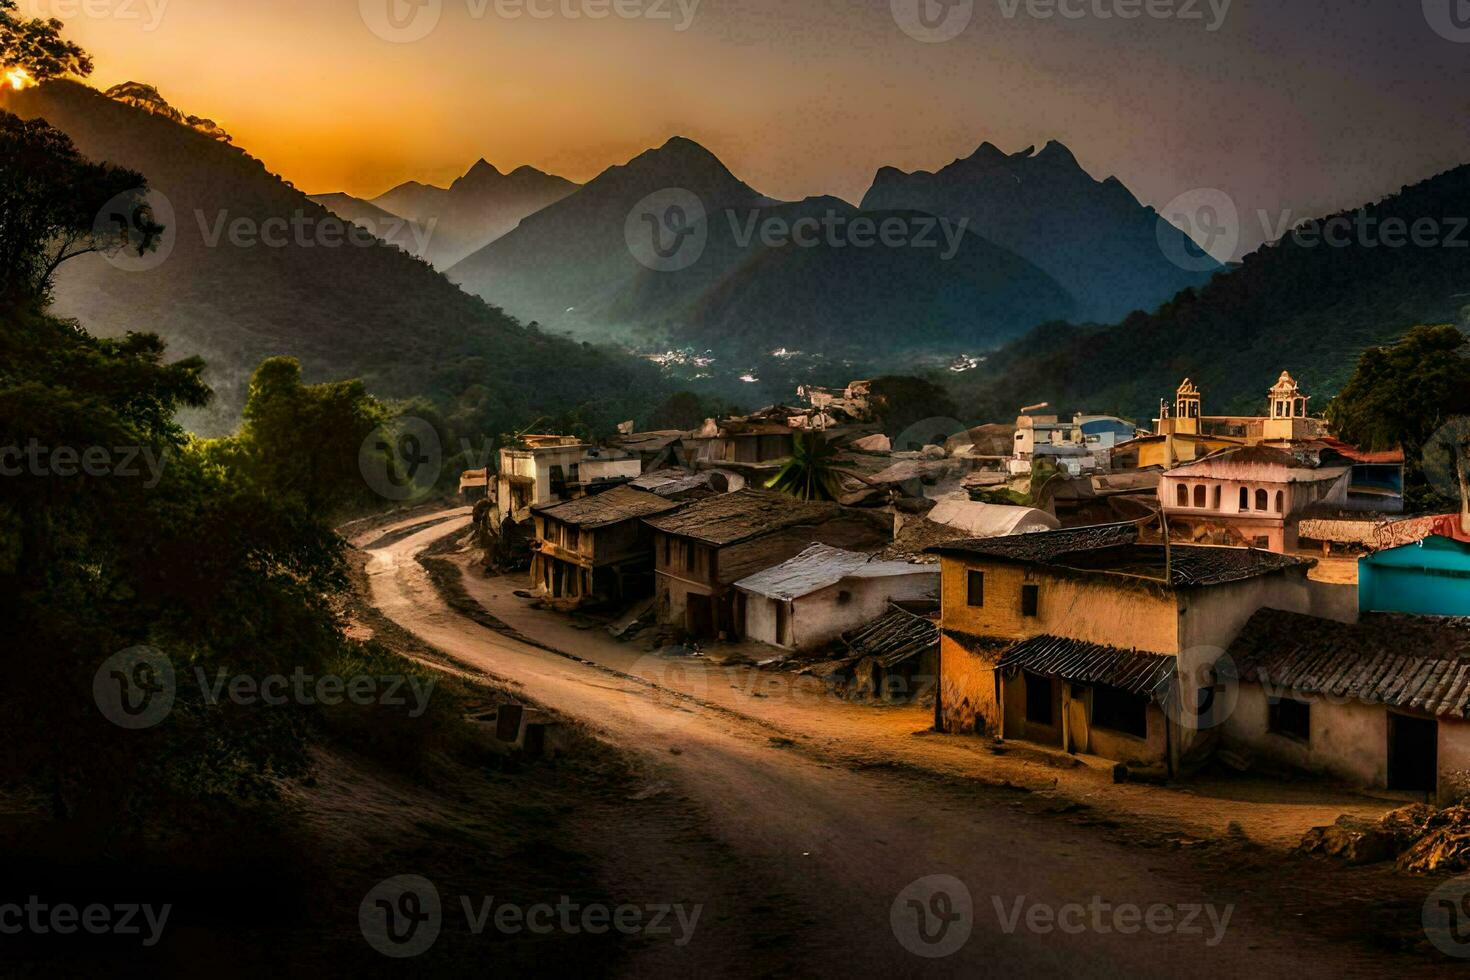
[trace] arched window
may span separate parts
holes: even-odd
[[[1203,485],[1197,485],[1194,489],[1194,507],[1200,509],[1205,509],[1207,506],[1206,487]]]
[[[1255,508],[1257,511],[1264,512],[1268,510],[1269,506],[1268,498],[1269,496],[1267,491],[1263,489],[1257,489],[1255,497]]]
[[[1222,487],[1218,484],[1213,487],[1213,509],[1219,512],[1222,508]]]
[[[1247,488],[1242,487],[1239,492],[1239,510],[1243,512],[1249,510],[1249,492]]]
[[[1182,483],[1177,485],[1176,496],[1177,506],[1182,507],[1189,507],[1189,494],[1188,487]]]
[[[1275,497],[1275,509],[1276,513],[1284,513],[1284,491],[1278,490]]]

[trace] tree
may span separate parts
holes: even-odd
[[[1326,416],[1339,437],[1372,452],[1402,447],[1405,453],[1406,501],[1416,508],[1437,506],[1437,495],[1425,471],[1425,450],[1443,429],[1470,415],[1470,340],[1453,325],[1417,326],[1395,345],[1365,350],[1351,380],[1327,408]],[[1463,455],[1462,440],[1452,442]]]
[[[18,16],[16,0],[0,0],[0,70],[22,69],[36,83],[71,74],[86,77],[94,69],[91,59],[81,47],[61,37],[62,22],[53,18],[23,20]]]
[[[907,430],[927,419],[943,419],[942,428],[947,424],[952,425],[958,409],[946,391],[936,384],[923,378],[904,376],[884,376],[873,381],[870,390],[875,412],[883,425],[884,432],[891,438],[897,438]],[[917,431],[914,441],[929,445],[934,438],[946,439],[956,433],[952,431],[938,432]],[[895,445],[896,450],[905,451],[911,447]]]
[[[838,449],[822,435],[812,432],[798,432],[795,436],[792,456],[765,485],[767,489],[772,489],[804,500],[835,501],[843,496],[842,478],[846,477],[866,483],[867,481],[854,471],[838,464]]]
[[[48,296],[54,274],[62,263],[87,253],[135,249],[140,255],[155,248],[164,229],[155,222],[146,200],[147,182],[138,172],[85,160],[65,134],[41,120],[27,121],[0,110],[0,295],[18,304]]]

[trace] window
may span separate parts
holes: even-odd
[[[1303,742],[1310,741],[1310,704],[1290,698],[1271,699],[1268,709],[1268,732]]]
[[[1277,491],[1275,498],[1275,509],[1276,513],[1284,513],[1284,491]]]
[[[1200,509],[1205,509],[1207,506],[1207,491],[1205,485],[1197,485],[1194,490],[1194,507]]]
[[[982,608],[984,604],[984,572],[970,571],[967,576],[968,605],[973,608]]]
[[[1222,487],[1218,484],[1213,487],[1213,509],[1217,511],[1222,510]]]
[[[1141,738],[1147,738],[1147,699],[1115,688],[1100,685],[1093,689],[1092,724],[1097,727]]]
[[[663,537],[663,563],[666,567],[670,567],[672,562],[671,549],[671,539],[667,537]]]
[[[1176,496],[1177,506],[1182,508],[1189,506],[1188,488],[1183,484],[1178,484],[1176,492]]]
[[[1255,496],[1255,510],[1262,512],[1267,511],[1269,506],[1268,499],[1268,494],[1266,490],[1262,489],[1257,489]]]
[[[1039,585],[1022,585],[1021,598],[1022,615],[1026,617],[1037,617],[1039,604]]]
[[[1053,725],[1052,702],[1052,684],[1049,678],[1026,671],[1024,678],[1026,709],[1026,720],[1031,723],[1048,726]]]
[[[1239,510],[1243,512],[1249,510],[1249,492],[1247,488],[1242,487],[1239,492]]]

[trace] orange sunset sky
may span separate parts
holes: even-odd
[[[989,140],[1009,151],[1061,138],[1096,177],[1117,174],[1143,201],[1157,206],[1194,187],[1223,188],[1247,209],[1308,215],[1364,202],[1470,158],[1470,130],[1464,125],[1470,46],[1436,35],[1413,0],[1188,0],[1203,19],[1040,18],[1008,0],[976,0],[972,19],[957,38],[924,44],[901,31],[888,0],[625,0],[641,17],[570,17],[593,0],[535,0],[545,18],[473,0],[20,0],[23,13],[57,16],[97,60],[93,84],[101,88],[126,80],[148,81],[183,111],[215,119],[254,155],[310,193],[340,190],[369,198],[408,178],[446,183],[481,156],[505,170],[526,163],[582,182],[677,133],[702,141],[757,190],[786,199],[828,192],[856,202],[880,166],[933,170]],[[409,17],[418,3],[439,4],[435,28],[419,41],[393,44],[368,28],[373,3]],[[1250,220],[1246,248],[1263,238]],[[1102,10],[1115,0],[1080,0]]]

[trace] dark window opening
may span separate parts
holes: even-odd
[[[1148,699],[1119,689],[1101,685],[1094,687],[1092,721],[1093,726],[1141,738],[1147,738],[1147,717]]]
[[[1268,710],[1268,732],[1304,742],[1310,741],[1310,703],[1288,698],[1271,699]]]
[[[1024,676],[1026,708],[1026,720],[1031,723],[1048,726],[1053,725],[1052,682],[1046,677],[1028,672]]]
[[[1022,615],[1026,617],[1037,617],[1039,605],[1039,585],[1022,585],[1021,597]]]
[[[984,606],[984,572],[970,571],[967,576],[968,606],[975,608],[980,608]]]

